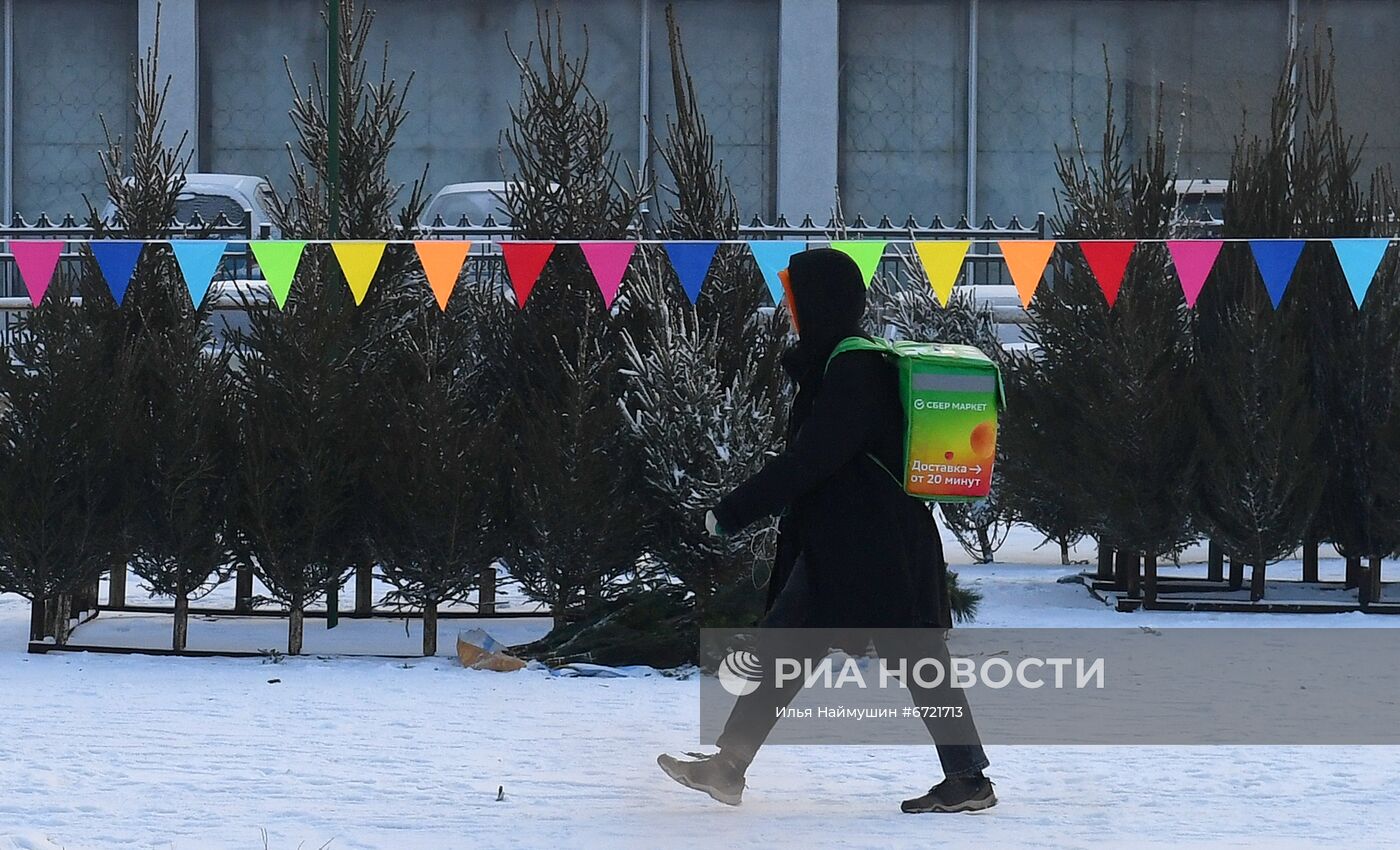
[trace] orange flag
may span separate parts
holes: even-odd
[[[1043,240],[1003,240],[998,243],[1023,305],[1028,307],[1041,281],[1045,268],[1056,245],[1055,241]]]
[[[472,241],[454,240],[433,240],[431,241],[416,241],[414,245],[429,284],[441,309],[445,312],[466,258],[472,246]]]

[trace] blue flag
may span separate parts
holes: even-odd
[[[143,248],[144,243],[135,241],[109,240],[94,240],[90,244],[93,255],[115,301],[121,305]]]
[[[174,254],[191,296],[192,304],[197,308],[202,304],[228,244],[222,241],[196,240],[171,240],[169,244]]]
[[[1357,307],[1362,306],[1372,281],[1389,245],[1390,240],[1382,238],[1348,238],[1332,240],[1332,246],[1343,271]]]
[[[664,246],[670,262],[679,279],[683,289],[692,304],[697,302],[703,284],[719,244],[715,242],[670,242]]]
[[[762,273],[771,294],[775,306],[781,304],[784,298],[783,288],[778,272],[787,267],[792,255],[806,250],[806,242],[769,240],[765,241],[751,241],[747,243]]]
[[[1305,243],[1301,240],[1251,240],[1250,245],[1257,266],[1275,309],[1279,307]]]

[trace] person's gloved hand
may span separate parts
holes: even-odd
[[[718,537],[723,537],[727,536],[725,531],[719,525],[718,520],[713,510],[708,510],[705,516],[705,526],[706,530],[711,536]]]

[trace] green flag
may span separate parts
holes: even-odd
[[[887,243],[883,241],[834,241],[830,243],[830,248],[843,252],[853,259],[861,271],[867,288],[871,285],[874,274],[882,257]]]
[[[303,241],[275,240],[277,241],[254,241],[250,243],[254,255],[279,308],[284,308],[299,261],[307,243]]]

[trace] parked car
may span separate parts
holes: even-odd
[[[1183,225],[1201,229],[1203,235],[1218,235],[1223,227],[1225,196],[1229,186],[1229,179],[1211,178],[1194,178],[1190,179],[1179,179],[1174,183],[1178,199],[1178,222]]]
[[[446,227],[451,228],[460,226],[464,218],[473,226],[482,226],[489,215],[496,225],[506,227],[510,226],[510,217],[502,202],[507,188],[507,183],[499,181],[485,181],[447,184],[436,193],[425,208],[420,220],[423,227]]]
[[[273,190],[265,178],[247,175],[207,173],[186,174],[185,184],[176,201],[176,220],[186,224],[197,214],[206,222],[211,222],[221,213],[234,225],[250,222],[252,237],[259,238],[263,227],[270,228],[271,238],[280,238],[280,233],[271,221]],[[109,223],[115,220],[116,207],[113,201],[109,198],[102,211],[102,218]]]

